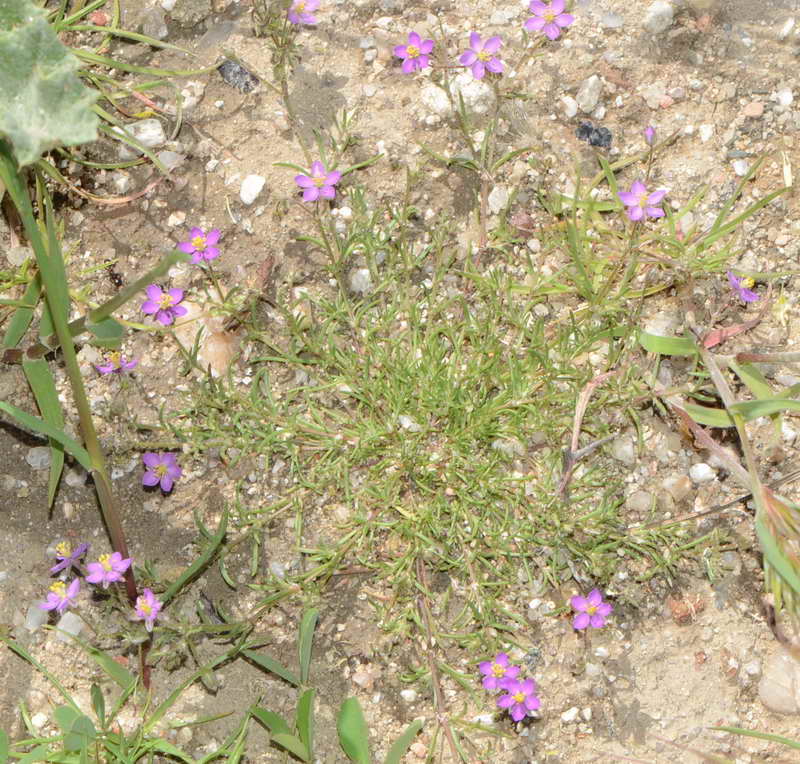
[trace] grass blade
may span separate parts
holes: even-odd
[[[368,728],[358,698],[350,697],[345,700],[341,707],[337,721],[337,729],[341,747],[350,760],[358,764],[370,764],[371,760],[368,741]]]
[[[741,728],[724,726],[720,727],[711,727],[711,729],[724,732],[761,739],[785,745],[796,750],[800,750],[800,741],[793,740],[779,735]]]
[[[312,609],[304,614],[300,624],[298,646],[300,673],[300,679],[303,684],[307,684],[309,676],[314,631],[318,620],[319,615],[317,609]]]
[[[241,654],[260,668],[276,675],[298,688],[301,684],[300,678],[275,660],[268,656],[256,652],[250,649],[242,649]]]
[[[400,764],[403,757],[411,744],[423,726],[424,722],[422,719],[417,719],[410,723],[394,743],[389,750],[383,764]]]
[[[64,418],[54,380],[48,364],[43,358],[31,359],[23,356],[22,367],[44,421],[60,431],[64,430]],[[48,506],[52,507],[64,462],[64,446],[52,437],[50,443],[51,462],[48,483]]]
[[[13,417],[30,430],[46,435],[60,443],[68,453],[74,457],[87,471],[91,472],[93,468],[88,452],[73,439],[47,422],[28,413],[4,401],[0,401],[0,411],[4,411]]]
[[[314,714],[313,707],[315,692],[312,688],[304,692],[298,700],[296,714],[296,727],[301,741],[309,753],[309,756],[313,758],[314,744]]]
[[[162,602],[165,604],[171,600],[181,589],[207,566],[215,554],[225,535],[227,527],[228,517],[228,508],[224,507],[219,527],[202,552],[198,557],[170,586],[162,596]]]

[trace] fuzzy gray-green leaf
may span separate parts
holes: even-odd
[[[95,140],[98,118],[89,110],[97,95],[82,84],[76,73],[80,65],[78,60],[59,40],[47,21],[44,11],[28,0],[1,0],[0,5],[0,104],[0,133],[10,140],[19,165],[24,166],[37,161],[42,153],[60,145],[74,145]]]

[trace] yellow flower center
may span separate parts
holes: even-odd
[[[159,300],[159,306],[163,309],[167,309],[173,306],[173,300],[172,296],[168,293],[164,293]]]
[[[599,606],[593,606],[589,605],[586,609],[586,613],[590,615],[592,615],[597,611],[598,607]]]
[[[318,187],[322,187],[324,185],[325,181],[325,176],[314,176],[313,179],[314,184]]]
[[[146,615],[151,615],[152,609],[150,605],[144,597],[140,597],[137,601],[137,608]]]
[[[543,17],[546,22],[549,23],[553,23],[554,19],[555,19],[556,15],[552,10],[548,10],[543,13]]]
[[[64,558],[67,558],[71,556],[71,547],[69,543],[65,541],[58,543],[55,548],[57,556]]]
[[[504,666],[494,663],[492,669],[492,673],[493,671],[494,676],[500,678],[504,676],[506,672],[506,668]]]
[[[419,56],[421,52],[417,46],[412,45],[408,45],[406,49],[406,53],[408,58],[415,58]]]
[[[110,554],[102,554],[99,558],[99,562],[106,571],[111,571],[112,567],[110,561]]]
[[[522,692],[518,692],[513,695],[514,700],[518,703],[523,703],[525,699],[525,694]]]
[[[205,250],[206,246],[206,237],[201,235],[191,238],[191,243],[194,248],[198,250]]]
[[[302,13],[305,9],[305,1],[301,1],[296,3],[294,7],[294,11],[298,13]]]
[[[747,277],[742,277],[740,281],[740,286],[744,288],[751,289],[755,283],[753,278]]]
[[[111,364],[116,367],[120,367],[121,363],[120,364],[121,358],[121,353],[117,352],[110,352],[108,355],[108,359]]]
[[[493,58],[493,54],[483,50],[477,54],[478,59],[485,62],[489,61]]]
[[[49,587],[50,591],[56,594],[59,598],[64,599],[66,596],[66,586],[63,581],[56,581]]]
[[[168,466],[162,463],[155,468],[155,474],[161,477],[165,476],[167,474]]]

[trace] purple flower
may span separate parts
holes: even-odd
[[[142,478],[143,485],[151,487],[159,484],[163,491],[168,492],[172,490],[174,482],[182,476],[182,470],[177,464],[175,454],[169,453],[157,454],[153,452],[145,452],[142,457],[146,470]]]
[[[296,175],[294,180],[299,187],[303,189],[303,201],[315,201],[320,197],[327,199],[332,199],[336,196],[334,187],[341,177],[341,173],[337,171],[326,172],[324,165],[318,160],[313,162],[311,166],[310,175]]]
[[[133,369],[138,364],[138,360],[134,359],[126,361],[125,356],[116,350],[107,354],[104,363],[95,365],[98,372],[104,375],[114,373],[119,373]]]
[[[164,292],[157,285],[153,284],[147,287],[145,291],[148,298],[141,306],[142,311],[147,314],[154,314],[156,320],[165,326],[172,324],[176,318],[186,314],[188,309],[178,304],[185,298],[182,290],[174,288]]]
[[[395,56],[403,59],[402,68],[403,73],[409,74],[416,70],[421,70],[429,65],[430,61],[430,54],[434,46],[434,41],[430,39],[421,40],[420,35],[413,31],[408,35],[408,44],[395,46],[394,51]]]
[[[509,710],[512,719],[517,722],[524,718],[529,712],[537,710],[540,706],[540,699],[535,695],[536,683],[532,678],[521,681],[514,679],[508,679],[501,688],[508,694],[503,695],[497,699],[498,707]]]
[[[293,0],[288,12],[288,20],[294,25],[303,24],[312,25],[317,23],[317,18],[311,13],[319,8],[319,0]]]
[[[46,601],[39,604],[40,608],[46,610],[55,610],[60,614],[75,602],[74,601],[80,589],[80,578],[75,578],[68,586],[62,581],[56,581],[50,586]]]
[[[485,675],[482,683],[484,688],[488,690],[502,689],[504,682],[517,677],[520,671],[520,666],[509,665],[509,658],[507,654],[503,653],[499,653],[493,661],[487,661],[479,664],[479,669],[481,673]]]
[[[541,31],[552,41],[557,39],[561,33],[561,29],[571,25],[574,21],[572,14],[564,13],[565,0],[552,0],[549,6],[538,0],[531,0],[529,10],[536,15],[525,22],[524,27],[527,31]]]
[[[149,588],[145,588],[142,595],[139,596],[136,601],[136,615],[138,619],[144,619],[146,628],[148,632],[152,631],[154,622],[163,606],[163,603],[158,600]]]
[[[754,285],[753,279],[748,277],[736,277],[731,271],[727,271],[727,276],[731,286],[743,302],[748,303],[758,301],[760,296],[751,289]]]
[[[117,552],[110,554],[101,554],[98,562],[94,562],[88,563],[87,568],[89,572],[86,578],[86,582],[94,584],[102,584],[103,588],[107,588],[109,584],[115,582],[123,580],[123,575],[131,565],[131,558],[123,559],[121,553]]]
[[[582,630],[589,626],[593,628],[602,628],[605,624],[605,620],[611,613],[613,609],[609,603],[603,601],[601,592],[597,589],[593,589],[586,598],[578,595],[571,597],[571,604],[574,610],[578,613],[573,620],[573,628],[577,630]]]
[[[648,194],[645,184],[638,180],[633,183],[630,191],[617,192],[618,197],[626,207],[626,214],[631,221],[637,222],[648,216],[655,218],[663,217],[665,214],[662,208],[655,206],[663,199],[667,192],[666,190],[659,190]]]
[[[68,542],[63,541],[57,544],[55,549],[56,557],[59,561],[56,565],[51,568],[49,572],[54,574],[78,564],[79,560],[84,556],[90,545],[84,543],[80,544],[73,553]]]
[[[220,253],[218,248],[215,246],[219,240],[221,233],[219,229],[212,229],[206,234],[200,227],[191,227],[189,234],[189,241],[180,242],[177,247],[180,251],[192,255],[191,264],[198,264],[204,260],[209,261],[218,257]]]
[[[652,147],[655,137],[655,126],[650,125],[645,128],[644,133],[645,140],[648,145]]]
[[[492,37],[483,42],[481,36],[474,31],[470,36],[470,48],[461,55],[459,59],[460,63],[471,68],[474,79],[483,79],[486,69],[493,73],[501,73],[504,69],[503,61],[493,55],[502,47],[502,39],[498,36]]]

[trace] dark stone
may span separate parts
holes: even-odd
[[[257,87],[260,82],[260,80],[237,62],[230,60],[226,60],[217,69],[226,83],[246,93],[251,91]]]
[[[612,141],[612,135],[610,130],[604,127],[599,126],[597,127],[593,126],[591,122],[582,122],[576,130],[576,136],[581,140],[587,141],[591,146],[605,148],[610,148]]]

